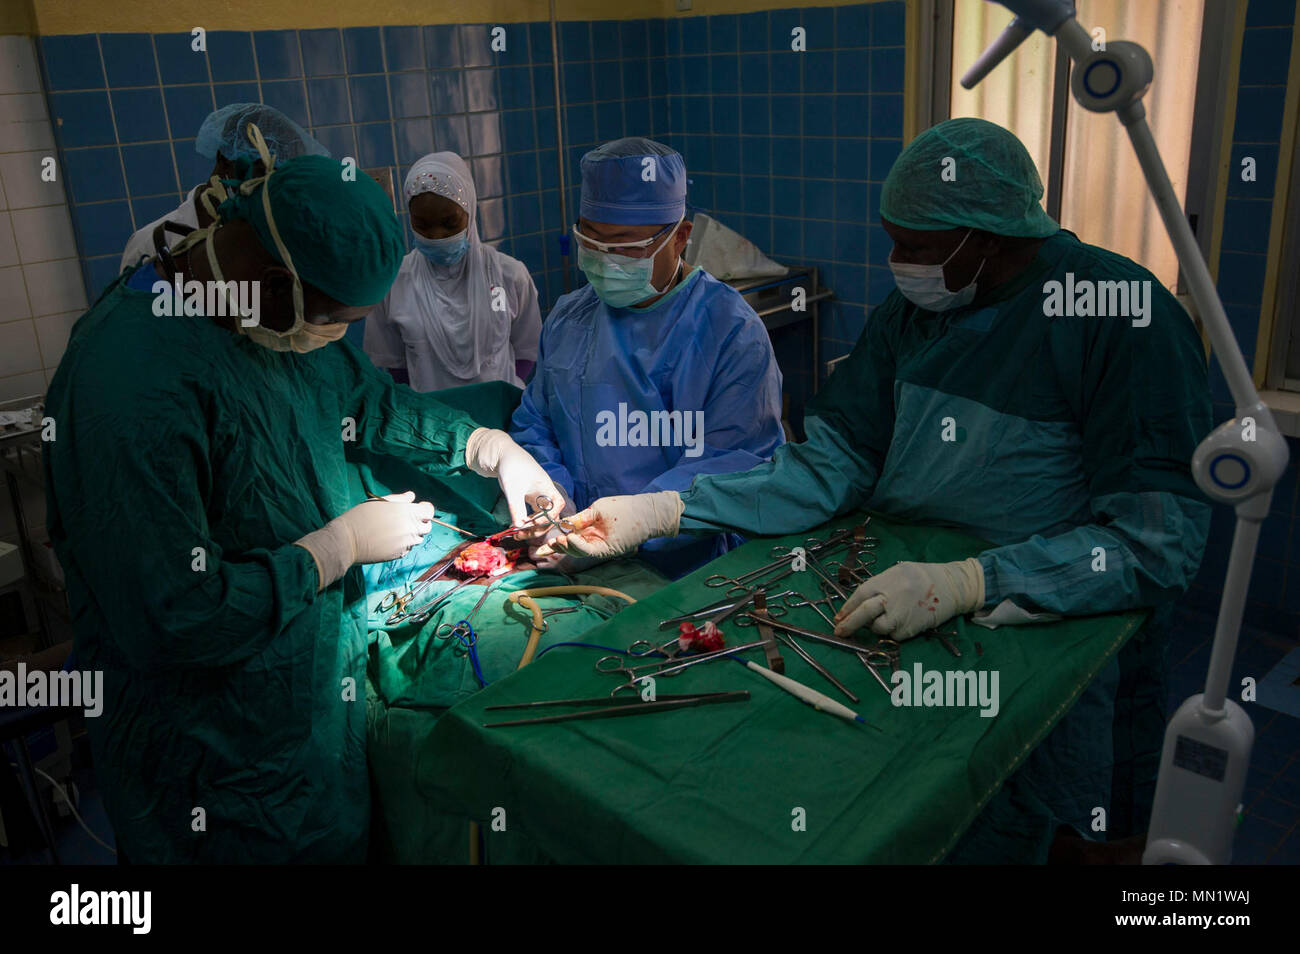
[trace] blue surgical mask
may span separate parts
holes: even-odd
[[[416,248],[433,264],[445,266],[454,264],[463,258],[469,248],[468,232],[466,230],[443,239],[429,239],[417,233],[413,233]]]
[[[673,228],[651,255],[645,258],[637,258],[590,249],[579,243],[578,263],[599,298],[610,307],[625,308],[662,294],[652,283],[655,257],[677,232]]]

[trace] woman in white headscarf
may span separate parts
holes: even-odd
[[[475,188],[466,162],[452,152],[428,154],[413,165],[403,184],[415,242],[385,300],[367,316],[363,347],[377,366],[387,368],[417,391],[431,391],[485,381],[502,380],[522,387],[537,358],[541,321],[536,287],[526,267],[521,262],[482,243],[477,230]]]

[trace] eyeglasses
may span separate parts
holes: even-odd
[[[628,242],[610,243],[601,242],[582,233],[579,227],[579,223],[575,223],[571,229],[580,246],[602,252],[616,252],[628,254],[632,257],[646,257],[635,253],[645,252],[657,243],[668,233],[674,230],[681,224],[681,220],[665,227],[650,237],[640,240]]]

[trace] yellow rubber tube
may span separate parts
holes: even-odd
[[[541,611],[534,598],[558,596],[603,595],[621,599],[632,605],[637,601],[623,592],[608,587],[581,585],[564,585],[512,591],[507,597],[507,601],[515,603],[531,612],[532,622],[529,637],[517,668],[521,669],[533,660],[542,634],[545,630],[545,622]],[[476,866],[482,863],[480,851],[480,830],[477,822],[471,822],[469,834],[469,863]]]
[[[636,603],[635,599],[620,591],[607,587],[583,585],[564,585],[512,591],[507,598],[507,602],[513,602],[530,611],[533,618],[529,637],[517,669],[521,669],[533,660],[542,633],[546,629],[541,610],[534,601],[535,598],[578,595],[604,595],[622,599],[630,604]]]

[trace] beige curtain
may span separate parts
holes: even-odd
[[[1112,114],[1093,114],[1079,107],[1071,95],[1067,108],[1061,222],[1084,241],[1111,249],[1144,264],[1172,291],[1177,279],[1177,261],[1124,130]],[[1087,29],[1104,28],[1106,42],[1124,39],[1141,44],[1152,57],[1156,76],[1144,99],[1148,119],[1177,196],[1185,196],[1204,0],[1078,0],[1079,20]],[[978,116],[1010,128],[1024,142],[1046,182],[1050,129],[1050,100],[1055,43],[1038,32],[973,91],[963,91],[956,80],[1011,19],[1009,10],[980,0],[957,0],[955,7],[952,116]]]

